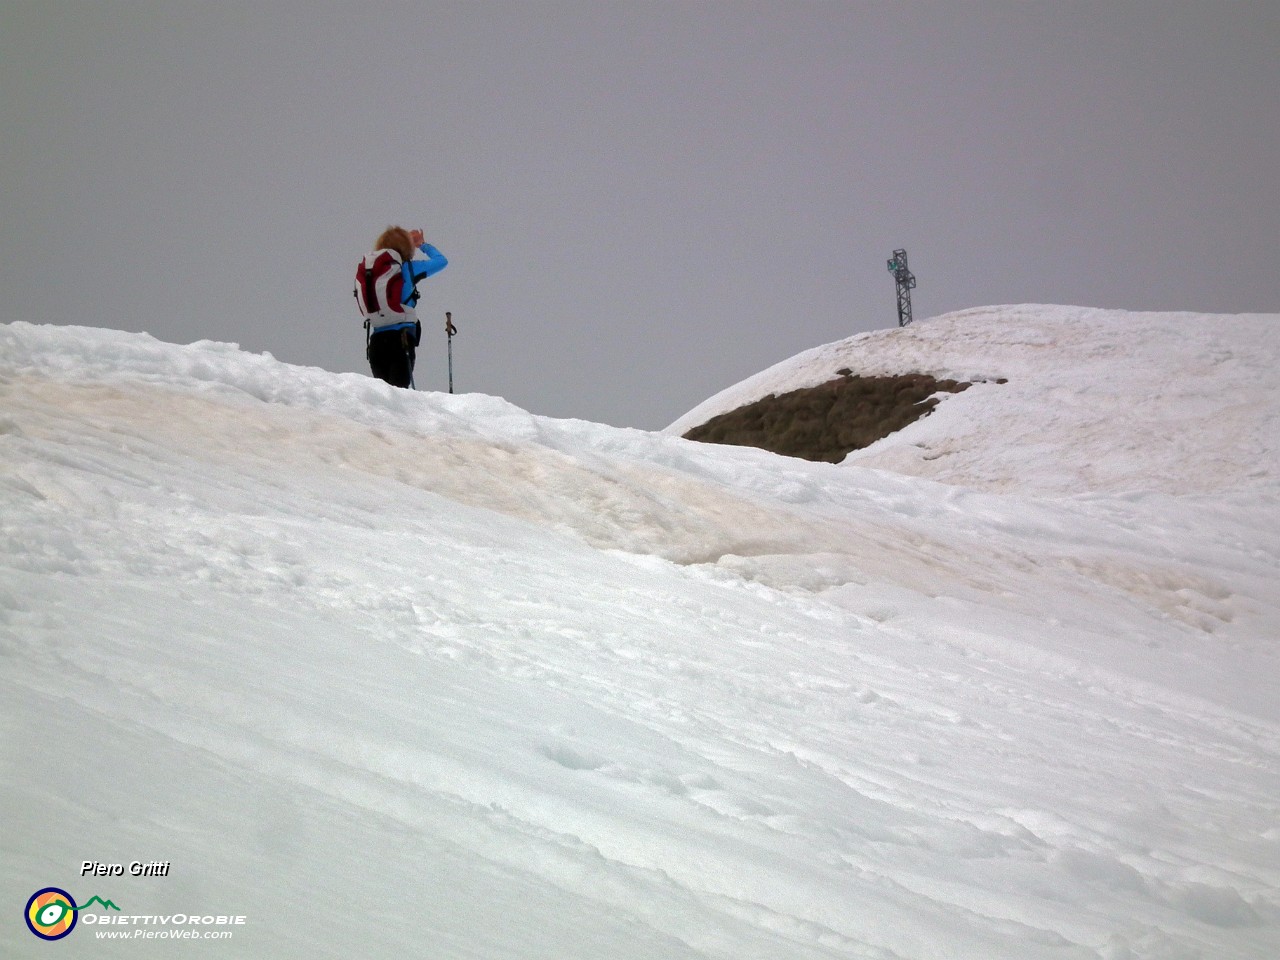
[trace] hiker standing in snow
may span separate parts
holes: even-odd
[[[416,316],[417,284],[445,268],[449,262],[438,249],[423,240],[422,230],[408,231],[397,225],[384,231],[375,242],[375,249],[365,257],[357,267],[354,294],[365,320],[367,335],[367,358],[374,376],[394,386],[405,388],[412,386],[416,351],[421,339],[421,325]],[[419,250],[427,259],[413,259]]]

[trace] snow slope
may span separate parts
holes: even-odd
[[[862,376],[919,372],[977,384],[961,395],[944,395],[932,415],[866,449],[852,453],[845,461],[987,490],[1016,490],[1066,494],[1144,490],[1208,492],[1273,481],[1280,452],[1280,315],[1227,316],[1143,313],[1049,306],[1025,305],[974,309],[915,323],[905,328],[873,331],[803,352],[711,397],[664,431],[677,436],[719,414],[766,396],[830,381],[842,367]]]
[[[649,433],[535,417],[495,398],[403,392],[359,376],[296,368],[222,344],[167,345],[139,335],[18,323],[0,327],[0,898],[11,906],[0,932],[4,956],[110,956],[692,958],[1270,958],[1280,954],[1280,613],[1274,393],[1261,392],[1239,418],[1212,418],[1249,360],[1238,350],[1165,395],[1169,422],[1213,423],[1201,439],[1223,453],[1188,479],[1168,477],[1163,454],[1134,441],[1130,418],[1145,372],[1093,396],[1046,377],[1055,337],[1104,357],[1101,325],[1038,308],[1043,361],[1024,343],[967,370],[1011,379],[949,399],[924,425],[933,430],[963,398],[1021,390],[1015,374],[1040,370],[1037,400],[1054,399],[1043,447],[983,433],[991,465],[957,443],[943,484],[909,475],[927,462],[899,444],[902,473],[797,461]],[[39,942],[16,919],[29,895],[47,884],[117,902],[124,915],[243,914],[232,941],[107,943],[98,932],[170,932],[169,927],[81,924],[55,948]],[[1124,342],[1134,370],[1165,364],[1196,321],[1144,316]],[[1063,498],[1058,441],[1111,403],[1096,423],[1090,494]],[[80,877],[81,861],[170,861],[167,878]],[[1010,336],[1008,310],[971,318],[974,341]],[[1274,333],[1257,323],[1258,350],[1275,349]]]

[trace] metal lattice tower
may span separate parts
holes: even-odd
[[[910,290],[916,287],[916,279],[908,267],[907,252],[904,248],[893,251],[893,257],[887,262],[889,272],[893,273],[896,281],[899,327],[906,326],[912,322],[912,311],[910,295]]]

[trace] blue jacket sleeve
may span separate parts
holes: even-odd
[[[423,280],[438,273],[448,265],[448,260],[439,250],[429,243],[424,243],[420,248],[427,260],[414,259],[406,262],[401,266],[404,278],[402,302],[407,303],[415,302],[417,298],[416,285]]]

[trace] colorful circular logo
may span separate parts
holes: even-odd
[[[24,915],[28,927],[34,935],[46,940],[56,940],[67,936],[75,927],[77,920],[77,905],[70,894],[58,888],[48,887],[35,892],[29,900]]]

